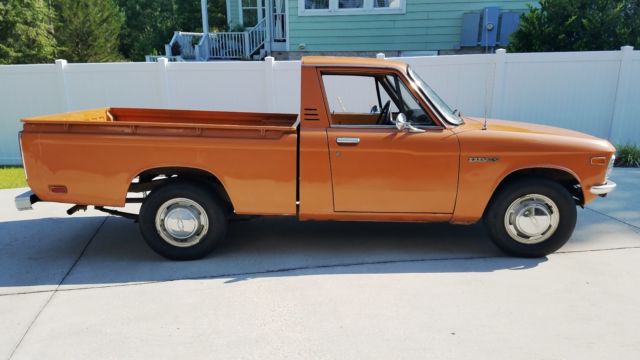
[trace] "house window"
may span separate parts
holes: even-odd
[[[376,14],[405,14],[406,0],[299,0],[298,16],[303,16],[359,15]]]
[[[242,0],[242,18],[243,26],[247,28],[252,27],[256,25],[258,21],[258,0]]]
[[[396,9],[400,8],[400,4],[401,0],[373,0],[373,4],[374,8],[383,8]]]
[[[329,9],[329,0],[304,0],[304,9]]]
[[[364,0],[338,0],[338,8],[341,9],[350,9],[363,8],[364,4]]]

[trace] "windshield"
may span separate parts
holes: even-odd
[[[459,125],[463,123],[463,121],[458,112],[454,112],[437,94],[434,90],[429,87],[410,67],[407,67],[408,74],[411,79],[418,87],[422,93],[426,98],[437,110],[445,119],[448,122],[455,125]]]

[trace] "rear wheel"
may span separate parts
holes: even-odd
[[[570,237],[575,227],[577,214],[575,203],[570,193],[560,184],[544,179],[528,179],[514,182],[503,188],[492,200],[485,214],[484,220],[493,241],[499,248],[511,255],[525,257],[541,257],[552,253],[564,245]]]
[[[153,191],[145,200],[142,206],[139,217],[140,230],[147,244],[160,255],[173,260],[189,260],[201,258],[209,254],[218,242],[225,237],[227,226],[227,215],[216,196],[204,186],[196,183],[186,182],[168,184]]]

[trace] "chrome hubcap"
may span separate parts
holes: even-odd
[[[206,235],[209,227],[208,218],[206,212],[199,204],[192,200],[184,198],[176,198],[165,202],[158,210],[155,221],[157,231],[161,237],[171,245],[179,247],[189,247],[199,243],[202,238]]]
[[[550,237],[557,229],[559,222],[559,211],[556,204],[549,198],[543,195],[537,194],[529,194],[515,200],[507,209],[504,220],[505,227],[509,235],[515,240],[524,244],[536,244],[544,241]]]

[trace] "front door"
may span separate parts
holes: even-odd
[[[332,178],[335,212],[415,213],[453,213],[457,188],[459,152],[458,140],[451,130],[441,126],[428,115],[398,75],[323,74],[323,82],[331,119],[331,126],[327,131]],[[399,113],[403,113],[411,123],[425,132],[414,132],[398,131],[392,121]]]

